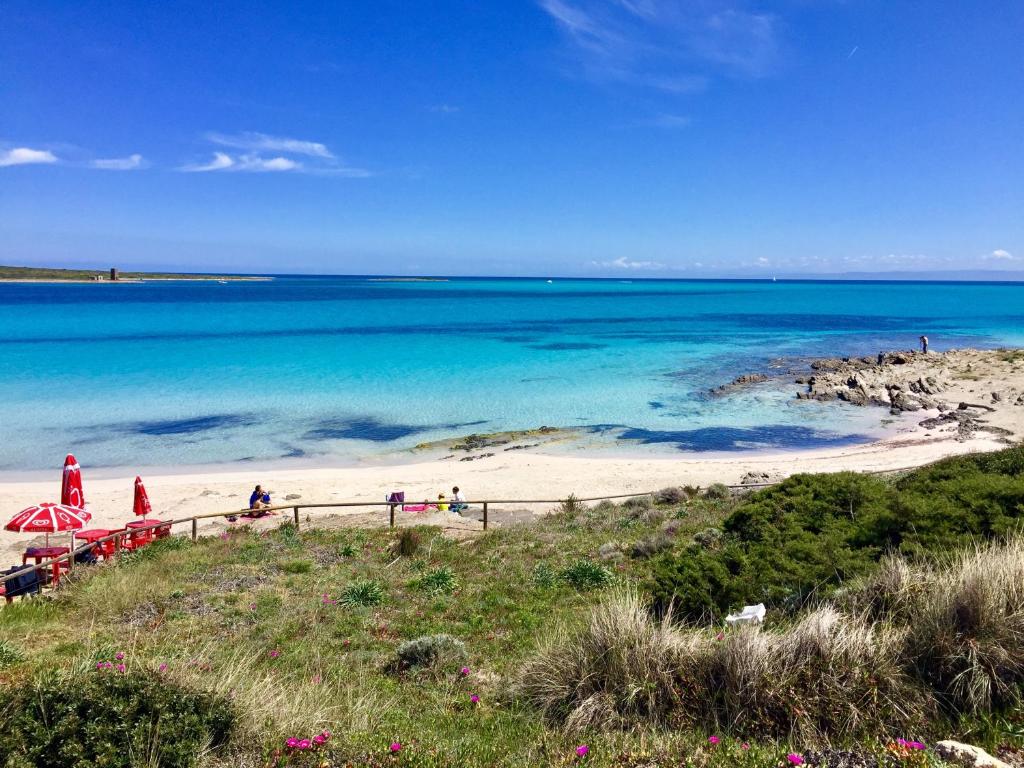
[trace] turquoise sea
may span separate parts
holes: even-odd
[[[609,452],[778,450],[847,443],[876,436],[888,415],[879,410],[796,402],[789,392],[766,386],[726,398],[708,398],[707,390],[744,372],[777,370],[800,358],[828,355],[872,355],[883,349],[911,348],[924,332],[934,347],[1024,345],[1024,284],[958,283],[453,279],[441,282],[393,282],[360,277],[279,277],[265,282],[155,282],[132,284],[0,284],[0,471],[53,468],[72,450],[86,466],[176,466],[254,460],[320,463],[391,459],[415,444],[452,435],[549,426],[581,428],[581,440],[560,449]]]

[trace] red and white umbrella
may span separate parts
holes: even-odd
[[[136,516],[142,516],[144,520],[146,515],[152,513],[151,504],[147,492],[140,477],[136,476],[134,487],[134,507],[133,511]]]
[[[5,526],[6,530],[17,532],[45,533],[48,546],[48,535],[52,533],[78,530],[84,527],[92,516],[84,510],[53,503],[43,503],[26,508],[16,515]]]
[[[66,457],[63,470],[61,496],[61,504],[70,508],[84,509],[86,504],[82,488],[82,481],[80,467],[74,455],[68,453]]]

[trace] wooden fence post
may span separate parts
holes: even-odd
[[[389,507],[389,519],[390,527],[393,528],[395,527],[395,511],[396,505],[392,504]]]
[[[299,529],[300,524],[299,515],[299,507],[295,505],[294,510],[294,523],[297,531]]]
[[[194,543],[197,542],[198,534],[198,523],[197,519],[193,518],[191,522],[192,522],[192,540]]]
[[[122,544],[123,536],[120,535],[115,538],[115,555],[117,560],[120,561],[122,553]]]
[[[488,503],[484,501],[483,506],[483,529],[486,530],[488,529]]]

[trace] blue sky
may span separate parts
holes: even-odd
[[[1024,268],[1024,6],[1017,0],[984,2],[861,0],[536,0],[339,3],[59,2],[11,0],[0,9],[0,263],[263,272],[651,276]]]

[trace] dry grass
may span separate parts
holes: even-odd
[[[564,631],[548,642],[522,671],[517,692],[540,708],[549,719],[562,722],[569,728],[673,722],[708,728],[727,728],[740,732],[819,737],[829,734],[866,732],[881,727],[896,732],[923,715],[927,705],[898,666],[902,633],[827,608],[811,613],[788,631],[777,633],[751,626],[716,639],[707,631],[677,628],[669,619],[655,621],[634,591],[620,592],[594,609],[589,625],[575,632]]]
[[[1024,540],[1017,538],[915,565],[898,558],[886,559],[876,573],[846,593],[840,610],[830,605],[819,606],[780,631],[748,626],[711,639],[711,631],[673,626],[668,619],[657,622],[634,592],[619,592],[594,609],[589,625],[575,631],[561,630],[523,669],[517,691],[550,718],[569,727],[618,726],[668,722],[809,740],[843,736],[904,733],[934,717],[941,706],[951,715],[987,713],[1018,705],[1024,674]]]

